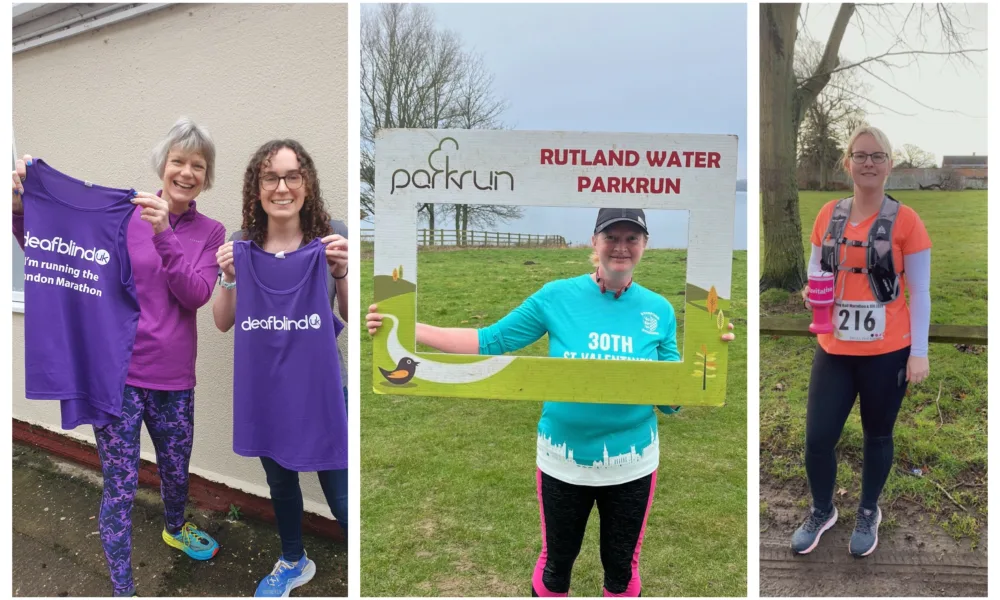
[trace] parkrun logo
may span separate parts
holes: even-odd
[[[95,248],[86,249],[78,245],[73,240],[65,241],[60,237],[56,237],[49,239],[42,239],[31,235],[30,232],[25,232],[25,246],[29,248],[34,248],[49,252],[53,252],[64,255],[75,256],[102,266],[107,264],[110,260],[110,256],[107,250]]]
[[[488,171],[484,174],[474,170],[460,171],[452,168],[452,158],[445,149],[446,142],[450,142],[457,151],[459,147],[458,143],[453,137],[447,137],[440,140],[438,147],[430,152],[427,160],[430,170],[421,169],[411,172],[405,169],[397,169],[392,173],[390,195],[397,189],[404,189],[411,186],[417,189],[462,189],[470,183],[477,191],[493,191],[500,190],[502,186],[513,192],[514,186],[514,176],[508,171]],[[443,174],[443,186],[438,177]]]
[[[313,314],[299,319],[290,319],[287,317],[280,317],[270,316],[265,319],[256,319],[248,318],[240,324],[243,331],[250,331],[258,329],[276,331],[284,331],[318,329],[321,327],[321,318],[319,314]]]

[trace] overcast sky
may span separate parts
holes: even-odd
[[[495,74],[495,91],[511,103],[502,119],[520,129],[598,131],[735,134],[739,136],[738,178],[746,178],[747,87],[746,68],[747,5],[497,4],[433,4],[438,26],[458,32],[466,47],[482,54],[487,67]]]
[[[939,166],[943,155],[987,154],[987,56],[984,52],[968,55],[973,65],[964,65],[953,59],[950,63],[942,57],[922,56],[915,64],[892,70],[872,65],[872,72],[929,107],[962,112],[966,115],[930,110],[868,74],[862,73],[865,82],[872,86],[867,98],[909,116],[903,116],[872,104],[868,105],[869,123],[884,130],[895,148],[909,142],[933,154]],[[923,28],[927,41],[918,37],[919,29],[914,18],[903,28],[903,18],[911,5],[888,5],[888,15],[879,24],[862,12],[865,26],[863,34],[856,14],[845,35],[841,48],[841,58],[854,62],[886,52],[895,37],[889,32],[902,29],[904,37],[912,48],[933,51],[944,51],[940,29],[932,17]],[[977,5],[948,5],[960,21],[971,28],[966,46],[972,48],[987,48],[986,3]],[[840,5],[803,4],[807,32],[811,38],[825,42]]]
[[[510,103],[501,120],[517,129],[610,132],[736,134],[738,138],[737,178],[746,179],[747,165],[746,5],[528,4],[431,4],[438,27],[458,33],[465,48],[481,54],[486,67],[495,75],[494,91]],[[572,243],[589,243],[597,209],[526,207],[523,219],[495,226],[498,231],[562,235]],[[687,212],[649,211],[650,246],[656,248],[686,247],[688,236]],[[746,193],[737,194],[733,248],[746,249]]]

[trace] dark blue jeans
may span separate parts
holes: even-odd
[[[280,536],[282,549],[282,559],[293,562],[300,560],[304,554],[302,535],[303,499],[299,482],[299,473],[286,469],[268,457],[260,457],[266,475]],[[342,528],[346,539],[348,528],[348,469],[317,472],[321,487],[330,509]],[[345,387],[344,396],[346,403],[347,391]]]
[[[302,536],[303,498],[299,482],[299,473],[286,469],[270,458],[260,457],[265,470],[282,546],[282,556],[285,560],[294,562],[302,558],[304,551]],[[347,507],[348,503],[348,484],[347,469],[317,472],[323,492],[333,514],[343,529],[346,537],[348,521]]]

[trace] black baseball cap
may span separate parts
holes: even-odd
[[[594,234],[598,233],[602,231],[612,224],[620,222],[629,222],[639,226],[646,235],[648,234],[644,212],[642,209],[620,208],[601,208],[598,214]]]

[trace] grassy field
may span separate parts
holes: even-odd
[[[919,385],[909,387],[895,430],[896,469],[890,476],[881,501],[890,530],[896,518],[892,507],[916,506],[930,512],[933,519],[957,537],[967,536],[976,542],[987,522],[987,347],[967,347],[950,344],[930,344],[930,377]],[[987,195],[985,191],[941,192],[891,192],[894,197],[917,210],[932,239],[932,324],[987,325]],[[760,441],[761,477],[806,482],[803,461],[805,410],[811,357],[815,347],[814,338],[770,338],[760,340]],[[846,425],[839,447],[838,505],[852,519],[860,493],[860,475],[863,434],[857,407]],[[825,202],[837,197],[836,193],[800,192],[800,211],[803,227],[803,249],[808,253],[809,237],[816,214]],[[798,313],[809,316],[798,297],[772,289],[761,296],[761,315]],[[921,478],[910,474],[914,468],[923,470]],[[804,492],[803,508],[809,500]]]
[[[529,402],[376,396],[371,392],[371,343],[366,331],[362,333],[361,481],[361,590],[365,596],[530,596],[530,578],[541,544],[535,480],[535,434],[541,403]],[[656,495],[642,550],[641,570],[644,596],[742,596],[746,594],[746,252],[739,252],[734,259],[731,316],[739,337],[730,345],[727,405],[722,408],[688,408],[670,417],[660,415],[661,457]],[[474,327],[495,322],[545,282],[589,272],[589,249],[493,249],[419,253],[419,320],[437,325]],[[667,297],[682,319],[685,264],[683,251],[647,250],[635,280]],[[598,517],[594,509],[570,590],[575,595],[601,595],[602,577],[598,548]],[[366,309],[372,298],[372,261],[363,260],[362,305]],[[546,356],[544,339],[521,352]]]

